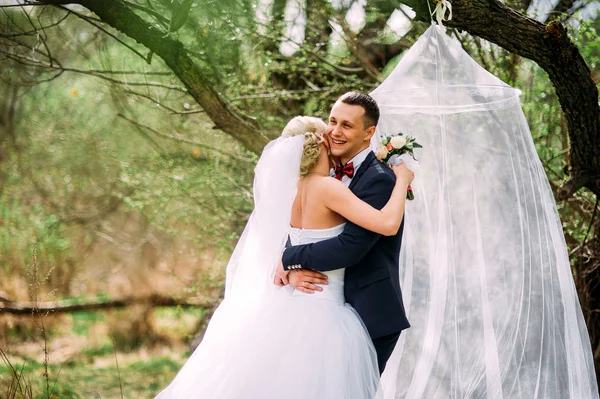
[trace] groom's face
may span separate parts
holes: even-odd
[[[371,138],[375,130],[374,126],[366,127],[364,119],[365,109],[359,105],[350,105],[339,101],[334,104],[330,114],[328,130],[331,140],[331,151],[332,155],[340,157],[342,163],[346,163],[359,152],[368,146]]]

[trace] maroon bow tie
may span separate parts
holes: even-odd
[[[343,175],[345,175],[352,179],[354,175],[354,167],[352,162],[350,162],[348,163],[342,167],[341,165],[336,166],[335,171],[334,169],[336,179],[341,180],[342,180]]]

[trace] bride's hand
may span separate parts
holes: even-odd
[[[285,271],[281,260],[279,260],[278,266],[277,266],[274,279],[274,284],[280,287],[282,287],[289,284],[288,277],[289,271]]]
[[[414,178],[414,174],[410,169],[409,170],[403,162],[398,165],[391,166],[393,171],[396,176],[397,180],[398,180],[407,184],[405,185],[410,185],[410,184]]]

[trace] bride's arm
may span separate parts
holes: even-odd
[[[393,167],[396,178],[396,182],[390,198],[385,206],[380,211],[355,196],[345,185],[339,181],[331,179],[323,180],[323,196],[325,205],[331,210],[339,214],[348,220],[368,230],[387,236],[392,236],[396,234],[400,226],[403,217],[407,193],[407,189],[414,175],[405,165],[401,164],[402,165]]]

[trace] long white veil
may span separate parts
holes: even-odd
[[[262,348],[254,340],[246,341],[241,333],[247,334],[252,326],[262,322],[256,319],[257,311],[266,302],[273,299],[272,293],[277,293],[277,288],[273,283],[274,271],[283,250],[290,228],[290,218],[299,178],[300,164],[305,138],[303,134],[295,137],[281,137],[271,142],[265,147],[255,169],[254,188],[255,207],[227,266],[225,298],[214,313],[201,343],[168,387],[158,395],[156,399],[203,397],[222,397],[224,377],[233,377],[242,380],[252,374],[248,369],[265,353],[254,353],[253,349]],[[223,369],[233,366],[239,366],[237,370]]]
[[[253,299],[262,298],[267,291],[276,289],[273,280],[275,267],[281,256],[288,234],[293,201],[296,195],[303,146],[305,139],[304,134],[292,137],[281,137],[271,142],[265,147],[256,167],[253,190],[255,206],[242,235],[227,265],[225,299],[234,296],[250,303]]]
[[[405,305],[412,327],[403,332],[386,369],[382,382],[386,398],[561,398],[585,399],[599,397],[590,342],[579,304],[570,268],[566,245],[551,188],[536,152],[530,131],[519,103],[519,91],[510,87],[483,69],[451,38],[434,25],[409,50],[393,72],[372,94],[382,110],[374,144],[382,137],[400,131],[413,135],[425,147],[416,153],[421,166],[413,185],[415,200],[408,204],[400,263]]]

